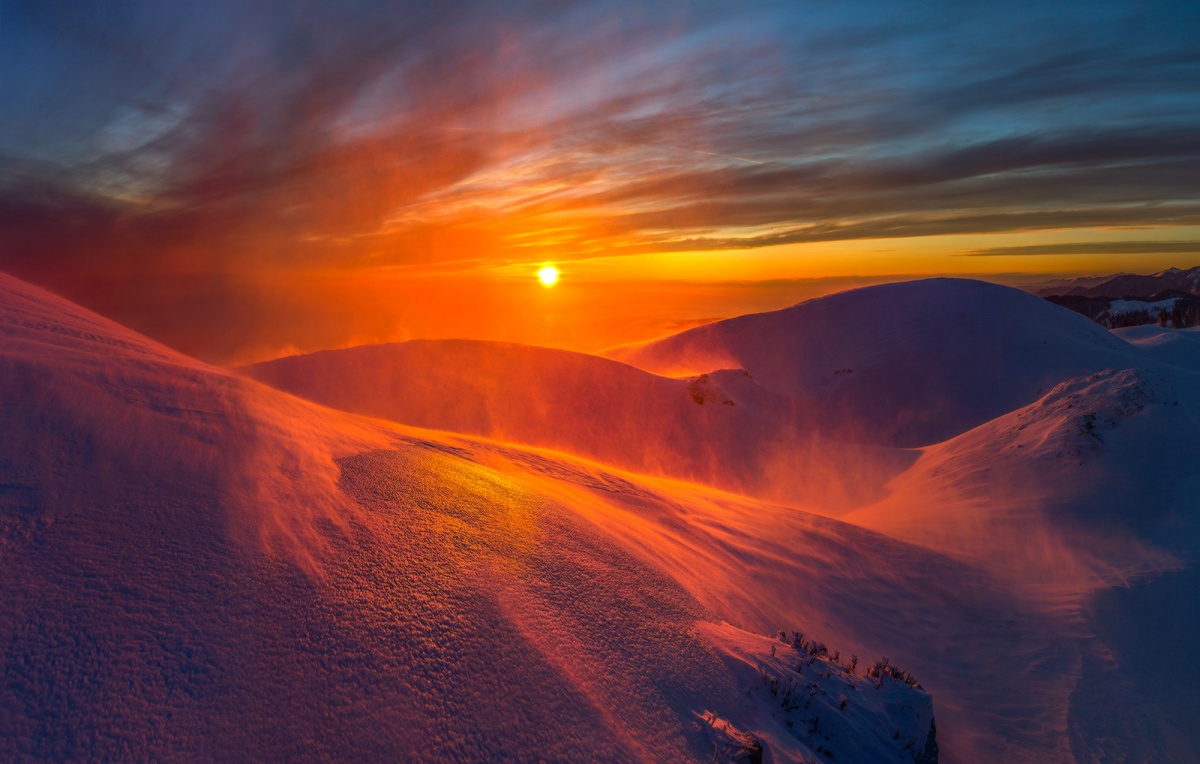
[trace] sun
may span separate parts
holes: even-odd
[[[544,286],[549,287],[555,285],[559,276],[559,271],[552,266],[547,265],[539,270],[537,274],[540,281]]]

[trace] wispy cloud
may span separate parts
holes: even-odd
[[[1183,240],[1157,241],[1107,241],[1056,243],[975,249],[956,253],[960,256],[982,257],[1031,256],[1049,255],[1150,254],[1167,254],[1176,253],[1193,255],[1200,254],[1200,241],[1187,241]]]

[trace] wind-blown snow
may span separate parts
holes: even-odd
[[[319,352],[241,368],[243,373],[278,388],[328,406],[421,427],[435,428],[565,451],[643,473],[682,478],[768,499],[839,511],[879,499],[885,482],[910,463],[914,455],[894,449],[849,444],[818,432],[809,412],[793,399],[763,390],[751,376],[740,370],[718,370],[688,379],[668,378],[588,354],[502,343],[458,340],[422,341]]]
[[[1197,702],[1184,702],[1147,677],[1156,673],[1123,668],[1138,640],[1158,644],[1162,634],[1137,630],[1151,612],[1174,636],[1160,649],[1180,664],[1200,645],[1197,621],[1178,593],[1196,590],[1190,567],[1200,546],[1190,534],[1200,453],[1194,423],[1197,359],[1189,331],[1140,329],[1110,333],[1075,314],[1016,290],[960,280],[934,280],[863,289],[806,303],[789,310],[712,324],[612,355],[656,372],[690,374],[733,366],[749,368],[755,388],[797,402],[793,427],[808,424],[853,440],[929,443],[915,465],[894,477],[880,501],[852,513],[848,519],[960,561],[966,568],[940,571],[965,592],[958,604],[932,581],[894,583],[889,595],[850,587],[826,568],[785,564],[790,549],[835,545],[813,540],[761,504],[743,511],[730,499],[709,513],[668,514],[652,524],[607,512],[597,514],[649,560],[667,561],[676,578],[707,606],[762,633],[793,617],[851,645],[884,642],[928,682],[944,705],[947,756],[970,760],[1091,760],[1100,750],[1137,757],[1182,757],[1181,735],[1196,718]],[[842,597],[859,604],[893,598],[937,624],[916,643],[907,629],[884,636],[860,616],[837,619]],[[968,688],[922,653],[933,644],[934,653],[971,655],[987,686]],[[970,606],[983,602],[1008,615],[983,638],[983,629],[954,626],[980,617]],[[836,570],[858,566],[876,586],[896,574],[858,557],[837,556]],[[867,451],[844,443],[835,461],[857,466],[872,461]],[[917,559],[909,550],[891,563],[908,577]],[[601,385],[587,396],[602,411],[610,387]],[[915,590],[936,592],[937,606],[919,607]],[[732,388],[736,372],[718,371],[722,391]],[[1018,655],[1006,657],[1005,639],[1021,645]],[[295,359],[296,369],[320,369],[305,359]],[[464,354],[457,369],[479,366]],[[968,726],[975,738],[954,737]],[[907,617],[891,610],[884,622]],[[649,417],[640,426],[654,438]],[[527,364],[529,378],[544,373]],[[984,707],[1006,708],[994,717]]]
[[[574,507],[565,497],[594,495],[593,481],[626,486],[637,501],[661,501],[650,488],[506,447],[504,465],[526,458],[526,470],[501,471],[482,463],[495,457],[494,446],[457,443],[317,407],[196,362],[19,282],[0,276],[0,423],[5,434],[0,459],[0,637],[6,678],[0,689],[0,759],[212,759],[712,761],[714,750],[706,713],[753,735],[760,726],[757,688],[703,627],[721,620],[665,570],[616,539],[588,514],[604,504]],[[915,739],[931,733],[928,695],[897,686],[896,706],[850,700],[848,715],[861,727],[900,724]],[[779,760],[814,760],[809,742],[800,734],[773,737],[767,746]],[[852,737],[830,741],[849,762],[887,745],[886,730],[862,749]],[[552,473],[559,492],[540,491]],[[890,750],[904,761],[899,741]]]
[[[0,687],[0,758],[709,761],[749,756],[757,743],[768,761],[917,761],[929,754],[933,707],[940,760],[952,762],[1188,760],[1200,702],[1178,669],[1198,650],[1196,508],[1200,494],[1197,374],[1148,348],[998,291],[961,282],[918,283],[832,301],[841,329],[763,317],[773,334],[720,330],[749,344],[715,346],[745,367],[775,346],[781,359],[749,372],[768,395],[822,402],[832,426],[838,408],[880,392],[898,409],[880,430],[858,429],[885,442],[912,437],[927,446],[846,522],[658,475],[638,475],[563,452],[401,426],[324,408],[184,357],[21,282],[0,276],[0,589],[5,681]],[[742,401],[736,372],[660,384],[672,394]],[[767,635],[796,630],[860,660],[856,675]],[[915,676],[922,689],[888,678],[877,690],[862,674],[881,655]],[[933,419],[921,413],[922,393],[943,396]],[[911,314],[942,316],[925,339]],[[660,378],[630,373],[631,385],[648,392]],[[638,413],[649,438],[657,426],[650,404]],[[507,401],[501,390],[482,396],[496,407]],[[863,370],[865,382],[838,387]],[[924,441],[945,428],[954,438]]]
[[[1195,565],[1200,545],[1200,375],[1193,372],[1163,373],[1126,369],[1111,370],[1061,383],[1036,402],[926,451],[910,470],[893,482],[891,495],[880,504],[848,514],[848,520],[985,567],[1045,604],[1064,624],[1064,640],[1078,645],[1081,677],[1070,699],[1068,729],[1077,761],[1121,752],[1131,760],[1186,761],[1196,754],[1190,731],[1200,727],[1200,696],[1189,695],[1159,665],[1184,666],[1200,648],[1200,613],[1194,605],[1200,582]],[[1065,625],[1076,621],[1075,641]],[[1154,654],[1154,662],[1140,659],[1141,654]]]
[[[1179,531],[1191,525],[1191,518],[1172,509],[1172,497],[1181,484],[1200,472],[1200,399],[1197,375],[1185,374],[1173,380],[1148,371],[1111,370],[1061,383],[1036,402],[926,451],[912,468],[893,482],[891,494],[880,504],[848,514],[846,519],[967,558],[983,561],[1008,575],[1047,585],[1065,585],[1078,592],[1127,582],[1147,571],[1161,571],[1177,565],[1164,549],[1176,546]]]

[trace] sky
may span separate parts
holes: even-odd
[[[207,361],[232,364],[329,347],[426,337],[467,336],[590,350],[642,339],[704,320],[772,308],[848,286],[922,275],[971,275],[1016,283],[1038,276],[1157,271],[1200,264],[1200,9],[1196,2],[669,2],[240,2],[0,0],[0,270],[35,282]],[[563,274],[554,288],[540,286],[534,273],[548,263]]]

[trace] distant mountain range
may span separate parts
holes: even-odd
[[[1097,281],[1094,277],[1087,277],[1069,282],[1065,285],[1045,287],[1037,292],[1042,296],[1077,296],[1134,299],[1145,299],[1167,292],[1180,292],[1200,297],[1200,266],[1185,270],[1172,268],[1153,274],[1145,275],[1121,273]]]
[[[1050,301],[1086,316],[1109,328],[1119,328],[1153,323],[1180,328],[1200,325],[1200,265],[1187,270],[1172,268],[1153,274],[1143,275],[1122,273],[1101,279],[1087,277],[1040,289],[1036,292]]]

